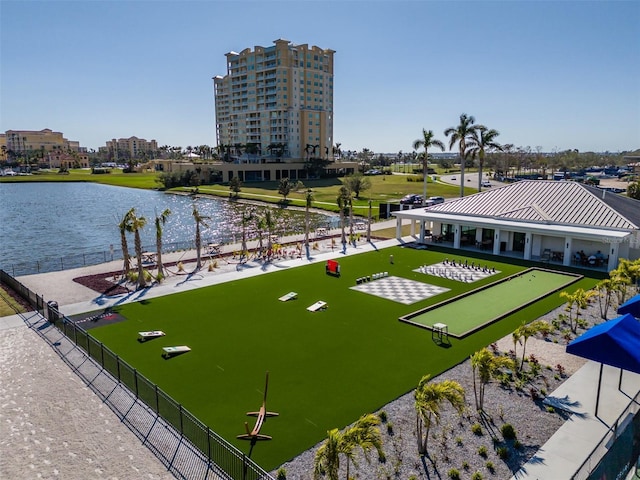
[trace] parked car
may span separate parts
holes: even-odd
[[[481,186],[486,188],[488,187],[492,187],[491,181],[485,180],[481,182]]]
[[[371,169],[364,172],[364,174],[368,176],[379,175],[381,175],[383,172],[379,170],[375,169]]]
[[[431,196],[433,197],[429,197],[428,201],[432,204],[434,205],[437,204],[444,203],[445,201],[444,197],[438,196]]]
[[[422,204],[423,197],[421,195],[415,194],[409,194],[405,196],[400,200],[400,204],[404,204],[415,205]]]

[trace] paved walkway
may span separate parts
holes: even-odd
[[[640,408],[637,402],[637,396],[640,391],[640,375],[627,371],[623,373],[621,386],[619,390],[620,369],[604,365],[598,407],[598,417],[595,412],[600,363],[589,361],[545,399],[545,403],[573,414],[562,426],[511,479],[524,480],[560,478],[569,480],[579,470],[585,461],[599,445],[592,460],[576,478],[581,479],[587,478],[589,471],[595,467],[612,443],[609,439],[599,446],[601,439],[610,437],[609,432],[631,404],[631,418]],[[630,421],[629,417],[621,420]]]

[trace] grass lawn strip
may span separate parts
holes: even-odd
[[[400,318],[401,321],[428,328],[437,323],[447,324],[449,335],[458,338],[462,338],[504,317],[525,306],[530,304],[579,280],[581,276],[567,274],[537,269],[531,269],[499,281],[492,285],[462,296],[422,310]]]
[[[546,299],[461,340],[453,340],[452,348],[442,349],[431,340],[431,332],[398,322],[398,317],[435,303],[441,298],[453,298],[475,287],[524,270],[520,266],[491,262],[502,274],[470,285],[437,277],[429,282],[451,290],[410,306],[350,290],[358,278],[378,272],[414,280],[424,280],[424,275],[411,271],[421,265],[442,261],[447,255],[439,252],[393,247],[373,252],[339,258],[342,275],[338,278],[326,275],[323,263],[294,268],[116,307],[114,311],[128,320],[90,330],[91,334],[213,430],[247,453],[250,446],[234,437],[244,432],[245,413],[261,401],[265,370],[270,372],[268,408],[281,414],[265,423],[261,432],[274,437],[271,441],[258,443],[252,451],[252,458],[266,469],[275,468],[325,438],[329,429],[348,425],[364,413],[374,411],[413,388],[424,374],[436,375],[452,367],[479,349],[511,332],[524,320],[532,320],[563,303],[560,298]],[[191,352],[166,360],[162,359],[162,346],[189,345]],[[137,341],[139,331],[162,330],[167,336],[143,343]],[[309,313],[305,308],[319,300],[326,301],[328,309]],[[277,300],[289,291],[296,291],[299,298],[286,302]],[[590,279],[576,286],[592,286],[596,280]],[[389,263],[390,254],[394,255],[394,264]]]

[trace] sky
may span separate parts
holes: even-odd
[[[433,130],[438,139],[449,145],[444,129],[457,126],[462,113],[473,115],[478,123],[500,131],[498,142],[550,152],[571,149],[600,152],[630,151],[640,148],[640,1],[394,1],[390,0],[292,1],[118,1],[98,0],[60,1],[0,0],[0,131],[53,129],[84,147],[97,149],[110,139],[134,136],[173,146],[216,145],[212,76],[226,75],[226,52],[271,45],[278,38],[334,50],[334,143],[341,143],[341,149],[382,153],[412,152],[412,143],[422,136],[422,129]]]

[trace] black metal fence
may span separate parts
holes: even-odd
[[[186,442],[196,448],[201,455],[206,468],[194,468],[192,463],[171,461],[159,446],[149,441],[152,421],[140,422],[137,414],[136,420],[125,422],[140,438],[144,438],[151,450],[175,473],[181,478],[206,478],[213,477],[248,480],[273,480],[272,476],[235,447],[217,434],[147,378],[79,326],[60,313],[55,302],[45,303],[44,299],[33,292],[4,271],[0,269],[0,281],[16,292],[40,314],[43,323],[49,324],[35,329],[56,348],[65,361],[79,373],[80,365],[84,365],[87,357],[98,367],[83,377],[107,403],[112,402],[110,407],[119,412],[132,410],[127,402],[124,408],[119,408],[114,401],[122,402],[122,395],[114,395],[113,383],[123,388],[131,398],[144,404],[152,412],[174,429],[181,443]],[[60,340],[52,337],[52,331],[61,332],[72,348],[63,351]],[[74,361],[70,352],[77,352],[78,348],[86,353],[84,360]],[[98,375],[108,376],[112,381],[96,382]],[[107,387],[101,389],[95,386],[99,383],[108,383]],[[167,443],[163,436],[158,443]]]

